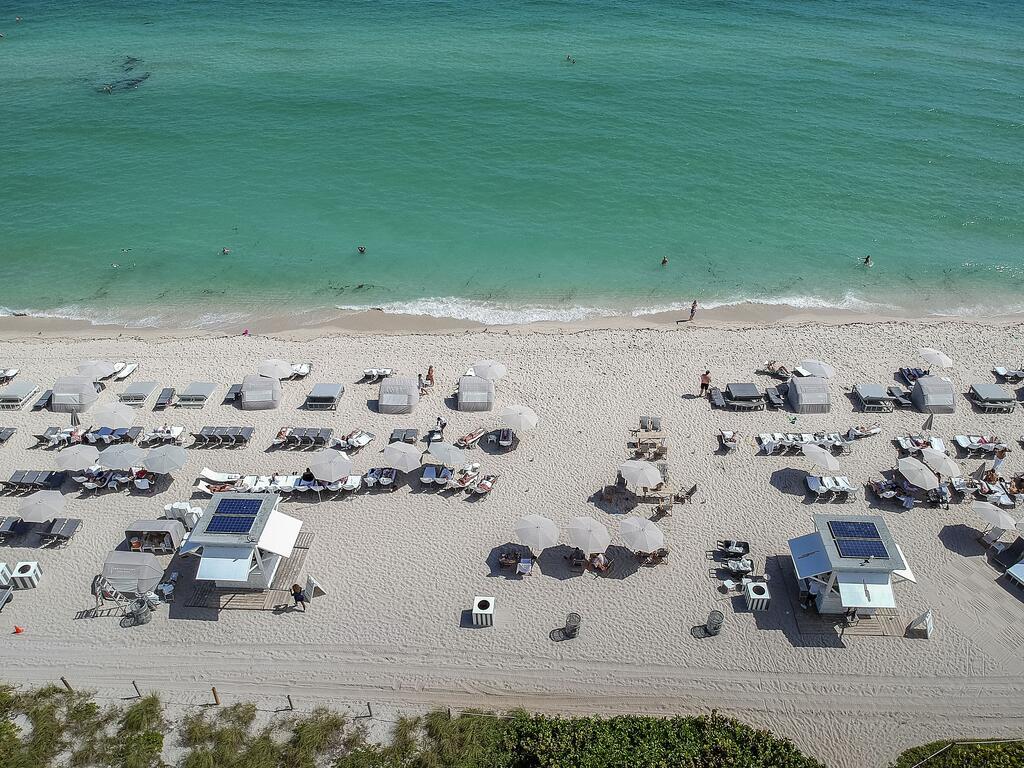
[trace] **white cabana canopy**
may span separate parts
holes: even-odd
[[[466,412],[475,412],[490,411],[493,407],[495,398],[494,385],[493,381],[476,376],[464,376],[459,379],[457,398],[458,410]]]
[[[57,379],[53,386],[50,407],[51,411],[66,413],[81,413],[89,409],[98,398],[95,384],[91,378],[82,376],[71,376]]]
[[[278,379],[257,375],[250,375],[243,378],[240,399],[240,407],[244,410],[262,410],[278,408],[281,398],[281,385]]]
[[[830,411],[830,395],[826,379],[815,376],[794,378],[790,380],[787,395],[790,404],[794,411],[801,414],[826,413]]]
[[[253,564],[253,547],[235,546],[223,546],[205,545],[199,567],[196,576],[197,580],[228,582],[247,582]]]
[[[269,516],[257,543],[258,547],[262,550],[290,558],[302,525],[302,521],[275,510]]]
[[[889,573],[868,572],[862,573],[840,572],[837,576],[837,584],[843,606],[849,608],[895,608],[896,606]]]
[[[380,384],[378,400],[378,411],[383,414],[407,414],[412,412],[419,400],[419,388],[417,380],[409,377],[386,377]]]
[[[936,376],[925,376],[917,379],[911,392],[911,398],[914,404],[921,412],[935,414],[950,414],[955,412],[955,392],[951,382]]]
[[[163,568],[153,554],[127,551],[113,551],[106,557],[101,574],[115,590],[127,594],[143,594],[152,590],[160,581],[163,575]]]

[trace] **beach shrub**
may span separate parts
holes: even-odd
[[[891,768],[911,768],[925,760],[921,768],[1018,768],[1024,764],[1024,741],[963,744],[953,744],[939,754],[935,754],[952,742],[940,741],[908,749],[892,764]]]

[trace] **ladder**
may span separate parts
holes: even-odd
[[[94,610],[98,611],[105,606],[108,601],[115,604],[115,611],[116,615],[125,615],[132,599],[115,589],[104,576],[99,575],[95,578],[93,589],[96,600],[96,605]]]

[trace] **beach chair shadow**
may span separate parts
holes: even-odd
[[[559,580],[567,580],[582,576],[586,571],[582,569],[572,568],[570,559],[575,549],[567,545],[559,545],[544,550],[539,557],[537,563],[543,575]]]
[[[814,500],[810,495],[804,480],[810,475],[807,471],[791,468],[783,468],[773,471],[770,478],[770,484],[782,493],[801,498],[805,503],[814,504]]]
[[[366,403],[367,407],[371,412],[375,413],[379,413],[379,398],[373,398],[371,399],[367,399]]]
[[[978,529],[961,523],[959,524],[943,526],[938,533],[938,538],[945,548],[951,552],[964,557],[984,557],[987,551],[986,547],[978,540],[982,532]]]

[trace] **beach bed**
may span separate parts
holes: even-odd
[[[35,395],[39,392],[39,388],[35,383],[27,381],[10,384],[0,391],[0,410],[19,410]]]
[[[305,408],[308,410],[335,410],[344,392],[344,386],[339,383],[318,383],[313,388],[305,400]]]
[[[1002,386],[995,384],[972,384],[966,395],[976,409],[984,413],[1010,413],[1014,410],[1016,403],[1013,395]]]
[[[204,406],[209,398],[216,389],[216,384],[209,382],[192,382],[179,394],[175,404],[177,407],[194,408],[200,408]]]
[[[888,413],[894,411],[894,398],[884,389],[882,385],[870,383],[860,383],[855,386],[853,391],[855,396],[861,405],[861,410],[865,412]]]
[[[142,407],[149,398],[156,390],[158,386],[158,382],[148,381],[137,382],[128,386],[119,396],[119,401],[133,407]]]

